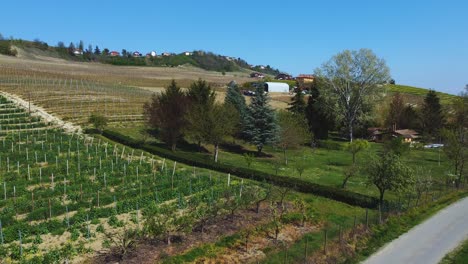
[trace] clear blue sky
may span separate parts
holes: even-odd
[[[429,88],[452,93],[459,93],[468,82],[468,1],[412,1],[408,0],[376,1],[333,1],[275,1],[201,1],[163,0],[159,1],[139,0],[121,2],[117,1],[92,1],[88,0],[74,1],[14,1],[1,3],[0,32],[6,37],[33,39],[38,38],[53,45],[60,41],[67,43],[83,40],[86,47],[90,44],[119,51],[123,48],[133,51],[147,52],[151,50],[177,52],[200,49],[230,56],[240,57],[253,64],[268,64],[295,75],[301,73],[310,73],[335,54],[345,49],[369,48],[386,60],[397,83]]]

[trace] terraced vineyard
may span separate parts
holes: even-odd
[[[0,121],[2,134],[0,145],[0,181],[1,185],[0,214],[0,259],[16,261],[28,261],[32,263],[51,262],[68,259],[96,248],[96,241],[102,242],[102,233],[107,229],[112,229],[114,233],[122,231],[122,223],[126,223],[126,227],[139,226],[141,221],[141,210],[153,204],[171,204],[176,211],[182,212],[189,206],[202,207],[220,199],[239,198],[243,189],[257,188],[252,184],[222,175],[180,166],[175,163],[137,153],[133,150],[93,138],[75,134],[67,134],[58,128],[51,127],[36,118],[29,116],[25,110],[18,109],[5,98],[0,98]]]
[[[34,102],[34,104],[45,109],[50,113],[76,124],[82,124],[86,123],[89,116],[94,113],[98,113],[105,116],[112,122],[142,121],[142,106],[151,97],[151,92],[146,90],[117,84],[101,83],[92,80],[68,78],[58,75],[49,75],[34,71],[21,71],[14,69],[0,67],[0,89],[5,92],[17,95],[26,100]]]

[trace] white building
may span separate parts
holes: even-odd
[[[289,85],[285,83],[275,82],[265,82],[264,84],[265,92],[270,92],[285,93],[289,93]]]

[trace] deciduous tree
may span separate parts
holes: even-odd
[[[353,141],[354,127],[372,108],[370,107],[381,94],[382,88],[381,84],[387,83],[389,76],[389,69],[383,59],[379,58],[369,49],[361,49],[357,51],[352,51],[346,50],[334,56],[327,62],[323,64],[321,68],[316,70],[316,76],[323,78],[326,82],[326,88],[321,90],[324,95],[333,99],[328,106],[329,111],[335,111],[346,126],[350,141]]]
[[[290,112],[286,111],[279,111],[277,117],[278,122],[279,126],[279,139],[276,144],[283,150],[284,161],[287,166],[288,162],[286,153],[287,149],[295,148],[305,143],[311,138],[308,129],[306,122],[302,114],[294,114]]]
[[[374,185],[379,191],[379,202],[382,209],[383,206],[384,196],[387,191],[401,191],[408,190],[414,183],[412,170],[401,162],[400,157],[392,153],[384,153],[379,156],[375,156],[371,157],[366,168],[367,180],[368,184]]]
[[[421,125],[424,133],[430,138],[439,135],[440,130],[444,126],[445,120],[439,98],[437,94],[434,90],[430,90],[425,97],[423,105],[421,111]]]

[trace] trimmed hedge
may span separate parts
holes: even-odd
[[[229,173],[239,177],[260,181],[266,181],[278,186],[289,187],[301,192],[314,194],[320,196],[349,204],[355,206],[373,209],[378,208],[378,199],[374,197],[369,196],[330,186],[326,186],[287,176],[278,176],[255,170],[246,168],[242,168],[206,160],[184,153],[179,153],[166,149],[152,145],[145,144],[139,141],[115,131],[108,130],[104,130],[102,135],[121,144],[147,151],[154,154],[182,163],[189,165],[213,170],[225,173]]]

